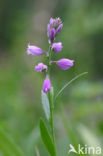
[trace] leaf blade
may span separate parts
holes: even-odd
[[[85,75],[89,72],[86,72],[82,73],[78,75],[71,80],[63,86],[57,94],[55,98],[55,99],[54,103],[56,100],[59,96],[64,90],[66,88],[73,82],[80,77]]]
[[[43,120],[41,118],[40,121],[40,131],[42,140],[46,148],[50,154],[52,156],[56,156],[56,152],[55,147],[51,138],[51,136],[50,136],[45,124]]]
[[[44,111],[44,112],[46,116],[46,117],[49,121],[50,114],[50,110],[49,101],[47,95],[47,94],[42,91],[41,92],[42,103]]]

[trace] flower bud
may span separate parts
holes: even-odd
[[[48,24],[47,27],[47,35],[49,38],[50,31],[51,27],[50,29],[50,24]]]
[[[56,63],[60,69],[65,70],[66,70],[73,66],[74,64],[74,60],[66,59],[67,58],[63,58],[59,60],[56,62]]]
[[[62,22],[60,18],[54,18],[56,19],[50,18],[49,22],[50,26],[55,28],[59,26]]]
[[[60,31],[61,33],[62,27],[63,29],[63,24],[60,24],[56,29],[56,36]]]
[[[47,72],[47,65],[43,64],[44,63],[40,63],[36,66],[35,67],[35,71],[39,72],[43,72],[43,71]]]
[[[59,43],[53,43],[52,46],[52,50],[54,50],[56,52],[60,52],[61,51],[63,47],[61,42],[57,42]]]
[[[50,18],[49,22],[50,26],[53,26],[54,20],[53,18]]]
[[[50,91],[51,87],[51,83],[49,78],[47,76],[45,80],[44,79],[43,88],[43,92],[46,93],[49,91]]]
[[[54,28],[50,28],[50,31],[49,29],[48,33],[50,40],[54,40],[55,38],[55,29]]]
[[[36,46],[28,45],[27,52],[29,56],[30,54],[33,55],[41,55],[43,53],[42,49]]]
[[[50,41],[53,41],[54,40],[56,35],[60,32],[61,32],[63,26],[62,22],[60,18],[54,18],[56,19],[50,18],[49,23],[47,26],[47,34],[50,39]]]

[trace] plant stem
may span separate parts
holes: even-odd
[[[53,98],[51,90],[48,94],[49,101],[50,105],[50,124],[52,136],[53,142],[55,148],[55,152],[56,154],[56,150],[55,139],[54,126],[53,114],[54,110]],[[48,75],[50,79],[50,68],[51,54],[51,46],[49,46],[48,55]],[[56,155],[55,154],[55,156],[56,156]]]
[[[55,150],[55,154],[56,153],[56,146],[55,139],[54,126],[53,114],[54,110],[54,106],[52,97],[49,91],[49,96],[50,110],[50,124],[52,136],[54,146]],[[55,156],[56,156],[57,155],[55,155]]]
[[[49,100],[50,104],[50,122],[52,134],[53,139],[53,143],[55,143],[55,139],[54,128],[54,122],[53,118],[54,108],[53,103],[51,99],[51,96],[50,98],[50,102]]]
[[[51,46],[49,46],[48,53],[48,75],[50,78],[50,66],[51,56],[50,52],[51,48]]]

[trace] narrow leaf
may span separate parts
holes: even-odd
[[[43,120],[41,118],[40,120],[40,131],[42,140],[46,148],[50,154],[52,156],[56,156],[56,153],[55,148],[50,135],[49,134],[49,133]]]
[[[59,96],[69,85],[80,77],[85,75],[89,72],[85,72],[83,73],[82,73],[78,75],[71,80],[63,86],[57,94],[55,98],[55,102],[56,100]]]
[[[48,99],[47,94],[42,91],[41,90],[42,103],[45,114],[47,119],[49,120],[50,114],[49,100]]]

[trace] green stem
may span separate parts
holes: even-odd
[[[52,97],[49,91],[49,96],[50,110],[50,124],[52,136],[54,146],[55,150],[55,154],[56,152],[56,147],[55,138],[54,125],[54,121],[53,117],[54,111],[54,106]]]
[[[51,56],[50,52],[51,48],[51,46],[49,46],[48,53],[48,76],[50,76],[50,66]]]
[[[50,105],[50,124],[52,136],[53,142],[55,149],[56,152],[55,138],[54,127],[54,122],[53,117],[54,109],[53,98],[51,94],[51,90],[48,94],[49,101]],[[48,55],[48,75],[50,79],[50,68],[51,54],[51,46],[49,46]]]
[[[54,130],[54,126],[53,113],[53,109],[51,109],[51,126],[53,139],[54,145],[55,143],[55,137]]]
[[[54,110],[53,101],[51,99],[51,94],[49,99],[50,105],[50,121],[51,129],[52,133],[53,143],[55,143],[55,139],[54,128],[54,122],[53,118]]]

